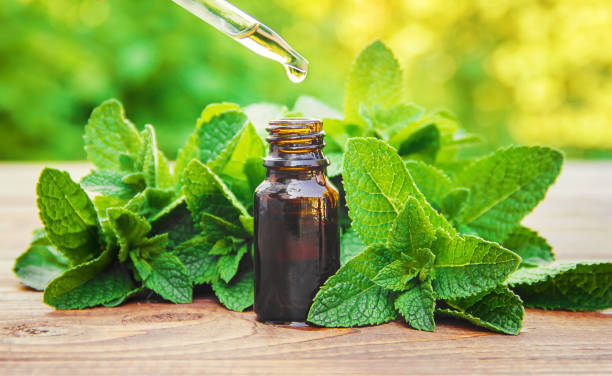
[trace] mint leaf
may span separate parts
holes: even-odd
[[[124,175],[118,172],[110,170],[97,170],[92,172],[81,180],[80,184],[84,189],[102,194],[103,195],[124,200],[128,200],[138,193],[140,190],[144,189],[144,186],[135,186],[124,182],[123,177]]]
[[[365,248],[365,245],[361,241],[358,236],[353,230],[349,228],[341,237],[340,252],[340,261],[341,265],[345,264],[351,259],[362,252]]]
[[[47,241],[45,237],[39,238],[35,237],[27,250],[16,259],[13,270],[23,284],[37,290],[44,290],[49,283],[68,269],[69,265],[68,261]]]
[[[456,232],[445,219],[430,206],[415,185],[403,162],[394,149],[382,141],[371,138],[353,138],[348,141],[344,159],[343,178],[346,194],[346,200],[354,229],[366,245],[378,242],[385,242],[394,220],[402,209],[407,199],[411,196],[418,200],[429,220],[434,227],[440,227],[452,234]]]
[[[296,101],[293,108],[292,112],[301,114],[306,117],[316,118],[321,119],[325,118],[340,119],[342,118],[342,114],[328,105],[324,103],[313,97],[306,95],[301,95]]]
[[[134,288],[133,283],[126,270],[119,267],[109,267],[116,254],[109,250],[105,250],[100,256],[95,259],[71,268],[49,283],[45,289],[43,296],[43,302],[58,309],[78,309],[96,306],[118,298]]]
[[[99,255],[102,249],[100,227],[95,209],[92,202],[82,188],[76,183],[71,180],[69,174],[55,169],[45,168],[40,175],[36,190],[38,198],[37,203],[39,210],[39,214],[49,239],[66,258],[74,265],[87,261]]]
[[[462,225],[461,230],[466,233],[475,233],[492,241],[502,242],[506,237],[533,208],[543,199],[548,188],[556,179],[560,171],[563,159],[562,153],[554,149],[543,147],[512,146],[498,151],[476,161],[455,175],[454,180],[455,186],[468,188],[471,192],[469,201],[461,213],[456,219],[457,224]]]
[[[202,232],[208,237],[216,241],[227,235],[238,237],[244,236],[245,232],[244,228],[229,222],[223,219],[208,213],[202,213],[201,215],[202,219],[200,225]]]
[[[522,268],[510,276],[508,284],[523,300],[526,306],[548,309],[561,309],[575,311],[592,311],[612,308],[612,263],[594,262],[580,262],[578,263],[568,263],[554,264],[530,268]]]
[[[402,209],[399,213],[392,225],[387,241],[390,250],[397,252],[405,252],[410,255],[419,248],[427,248],[436,237],[433,227],[418,201],[412,197],[408,197]]]
[[[373,244],[361,253],[339,269],[337,273],[328,279],[316,295],[308,315],[308,321],[318,325],[330,327],[345,327],[383,323],[395,319],[397,315],[393,306],[394,293],[376,285],[372,281],[381,269],[393,261],[390,250],[386,246],[379,244]]]
[[[443,199],[442,204],[442,211],[448,219],[452,220],[460,214],[463,209],[466,205],[468,201],[470,193],[469,189],[465,188],[455,188],[449,192]]]
[[[434,270],[435,276],[432,283],[437,298],[443,299],[467,297],[489,290],[504,282],[509,275],[516,270],[520,262],[520,257],[496,244],[479,238],[470,236],[448,238],[438,233],[438,238],[432,245],[432,250],[435,254]]]
[[[241,108],[238,105],[230,103],[220,103],[218,104],[210,104],[204,109],[196,124],[196,128],[188,140],[184,148],[180,150],[178,154],[174,172],[176,181],[180,181],[183,171],[192,160],[196,159],[203,163],[213,160],[226,148],[243,127],[247,120],[246,115],[238,110]]]
[[[422,108],[413,104],[400,104],[384,109],[376,105],[369,107],[362,103],[359,108],[361,117],[369,128],[374,130],[377,135],[384,139],[388,139],[397,132],[410,127],[410,124],[421,116],[423,112]]]
[[[170,210],[164,210],[153,220],[151,222],[152,229],[151,234],[155,234],[168,233],[169,241],[168,245],[169,249],[173,249],[179,244],[192,238],[200,233],[200,231],[194,223],[191,215],[187,208],[183,198],[179,203]]]
[[[410,255],[402,253],[398,259],[392,262],[380,270],[373,280],[376,284],[389,290],[400,291],[405,291],[408,287],[408,282],[418,275],[420,281],[424,281],[432,271],[435,257],[433,253],[428,248],[419,248],[410,252]]]
[[[434,332],[435,328],[434,316],[435,302],[434,294],[430,283],[426,282],[418,284],[413,281],[410,287],[406,291],[395,299],[394,306],[405,319],[408,324],[415,329]]]
[[[250,193],[250,198],[249,203],[245,205],[248,209],[253,206],[253,194],[258,186],[262,183],[265,178],[266,174],[266,169],[263,165],[262,158],[258,157],[249,157],[245,162],[243,166],[243,173],[247,179],[247,186]]]
[[[129,299],[143,291],[145,289],[142,287],[138,287],[113,300],[106,302],[102,304],[104,307],[113,307],[118,306],[122,304]]]
[[[219,155],[216,159],[208,163],[209,168],[222,179],[231,191],[235,194],[242,204],[247,207],[252,205],[254,188],[249,184],[249,177],[245,171],[247,161],[254,159],[259,162],[259,167],[248,174],[259,173],[259,176],[251,176],[251,180],[258,179],[257,186],[265,177],[265,171],[262,165],[262,160],[265,155],[265,147],[263,142],[256,132],[250,121],[242,130]]]
[[[230,285],[221,280],[217,280],[212,283],[212,287],[220,302],[227,308],[234,311],[242,311],[254,304],[254,285],[253,272],[249,271],[236,276]]]
[[[183,190],[188,207],[193,216],[195,222],[200,222],[202,218],[202,213],[209,213],[232,223],[240,224],[239,216],[248,216],[247,211],[228,188],[217,175],[212,172],[209,167],[194,159],[187,167],[184,172]]]
[[[173,254],[169,253],[163,253],[153,258],[151,264],[151,273],[144,281],[144,285],[158,294],[165,299],[175,303],[189,303],[192,299],[192,285],[189,273],[179,258]]]
[[[218,278],[217,265],[218,256],[209,254],[213,244],[205,237],[201,236],[197,236],[178,245],[172,252],[172,253],[178,257],[185,266],[189,274],[191,281],[195,284],[211,283]]]
[[[151,225],[147,222],[145,218],[139,216],[123,208],[112,208],[107,211],[109,220],[111,227],[116,235],[120,246],[118,257],[121,262],[124,262],[127,258],[129,250],[141,243],[142,241],[151,230]]]
[[[376,41],[368,46],[360,53],[352,67],[346,88],[344,108],[346,121],[359,123],[363,121],[359,115],[359,109],[361,104],[371,107],[375,105],[382,109],[401,103],[403,96],[403,87],[402,74],[399,65],[392,52],[380,41]]]
[[[415,184],[431,205],[435,208],[439,210],[443,207],[443,203],[445,198],[453,188],[451,180],[443,171],[425,163],[420,161],[406,161],[405,164]]]
[[[172,189],[147,188],[135,196],[124,205],[124,208],[136,214],[146,218],[150,221],[154,221],[161,216],[172,209],[173,206],[180,204],[181,198],[176,199],[176,192]]]
[[[403,260],[395,260],[381,269],[372,280],[376,284],[388,290],[403,291],[408,288],[407,283],[418,274],[419,270]]]
[[[412,159],[422,160],[432,164],[436,159],[441,144],[440,137],[440,132],[435,124],[429,124],[417,130],[399,144],[398,149],[398,153],[402,156]]]
[[[522,327],[524,311],[521,299],[505,287],[500,287],[489,292],[473,297],[450,301],[446,301],[451,308],[440,309],[436,310],[436,313],[457,318],[464,319],[478,326],[491,330],[508,334],[518,335]]]
[[[158,150],[156,137],[154,128],[150,124],[146,124],[143,134],[144,143],[141,157],[142,161],[142,169],[145,181],[147,186],[153,188],[161,188],[163,189],[173,187],[174,184],[168,163],[164,155]]]
[[[120,102],[114,99],[109,99],[94,109],[85,128],[85,133],[84,137],[85,145],[85,149],[89,161],[93,162],[98,168],[119,171],[122,169],[119,159],[122,154],[133,155],[137,155],[142,146],[142,141],[137,130],[131,122],[126,119],[124,109]]]
[[[552,248],[545,239],[538,235],[538,233],[523,226],[517,226],[502,243],[502,246],[515,252],[522,258],[521,266],[535,266],[548,264],[554,261],[554,255],[552,251]]]
[[[278,119],[286,116],[288,110],[286,106],[284,106],[272,103],[267,103],[256,103],[246,106],[243,110],[247,115],[249,120],[251,121],[261,139],[264,140],[269,135],[265,128],[269,125],[268,122],[272,119]]]
[[[220,257],[217,263],[217,268],[220,278],[227,283],[235,276],[243,256],[248,251],[248,247],[245,245],[237,250],[237,252],[233,254],[225,255]]]

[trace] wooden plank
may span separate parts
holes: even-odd
[[[97,308],[78,311],[55,311],[41,303],[41,294],[21,286],[11,272],[13,260],[27,245],[32,229],[38,227],[33,186],[41,168],[41,164],[0,164],[0,374],[107,374],[113,371],[123,374],[322,374],[569,374],[612,374],[612,312],[580,313],[527,310],[523,332],[518,336],[508,336],[492,333],[452,319],[439,319],[436,333],[427,333],[409,329],[400,321],[374,327],[342,329],[305,328],[273,326],[256,322],[252,312],[237,313],[226,310],[211,298],[198,298],[193,304],[179,305],[149,302],[136,302],[113,308]],[[542,233],[554,245],[559,259],[612,259],[612,243],[608,240],[612,226],[612,163],[568,163],[557,185],[551,189],[547,199],[525,222]],[[74,177],[82,176],[89,170],[86,164],[50,164],[69,169]]]

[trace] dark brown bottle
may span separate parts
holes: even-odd
[[[325,174],[325,168],[329,163],[322,152],[324,134],[321,121],[303,118],[288,118],[268,122],[270,151],[264,162],[267,172],[266,180],[259,185],[255,192],[254,203],[255,237],[254,257],[255,277],[255,294],[254,309],[258,320],[269,322],[302,322],[306,320],[309,308],[316,293],[325,280],[336,272],[339,266],[338,191],[331,185]]]

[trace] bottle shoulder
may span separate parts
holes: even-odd
[[[255,189],[255,197],[271,196],[275,196],[279,198],[286,199],[310,197],[328,197],[336,200],[338,196],[338,190],[326,179],[322,181],[318,181],[315,179],[302,180],[296,179],[289,179],[281,181],[273,181],[266,179]]]

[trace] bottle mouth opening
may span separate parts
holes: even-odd
[[[325,145],[324,141],[325,132],[322,130],[323,124],[320,120],[301,117],[294,117],[269,121],[269,125],[266,129],[270,135],[265,139],[270,145],[270,151],[264,162],[264,166],[269,167],[312,167],[325,166],[329,165],[329,161],[323,155],[321,150]]]

